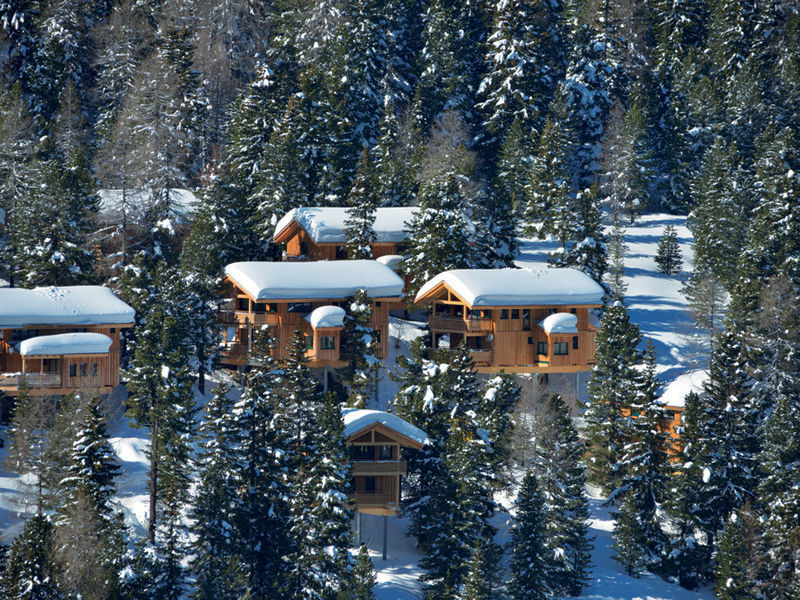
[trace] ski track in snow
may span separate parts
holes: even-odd
[[[683,217],[656,214],[641,216],[634,225],[626,227],[626,241],[629,247],[626,259],[627,300],[631,318],[656,345],[659,377],[663,385],[696,366],[696,345],[691,334],[691,317],[679,290],[683,280],[691,269],[691,239]],[[611,536],[614,522],[599,496],[590,494],[591,517],[590,534],[594,536],[593,573],[585,592],[578,600],[705,600],[713,598],[710,590],[688,591],[648,573],[638,579],[627,576],[612,557]],[[404,518],[389,517],[387,521],[388,558],[382,561],[382,517],[362,515],[362,539],[369,549],[376,570],[377,582],[375,593],[377,600],[415,600],[423,598],[423,587],[420,581],[419,556],[413,538],[405,536],[408,524]],[[122,414],[121,399],[125,388],[119,388],[110,400],[111,412],[109,435],[123,472],[117,481],[118,491],[117,500],[128,524],[137,535],[145,535],[148,507],[147,480],[148,459],[145,454],[148,446],[146,432],[132,428]],[[20,532],[24,517],[23,495],[18,487],[20,477],[0,469],[0,542],[7,544]],[[387,361],[380,371],[379,400],[372,408],[385,409],[388,401],[397,392],[397,386],[386,376],[400,354],[407,354],[408,342],[419,334],[414,323],[391,318]],[[676,225],[683,259],[683,272],[674,278],[657,274],[654,259],[656,247],[663,228],[669,224]],[[526,263],[546,264],[547,252],[557,246],[554,242],[522,239],[518,259]],[[497,541],[505,545],[509,540],[507,529],[508,512],[500,512],[492,520],[499,530]],[[207,382],[208,393],[204,396],[196,393],[197,402],[202,405],[209,399],[217,377],[227,375],[216,373]],[[507,511],[512,499],[504,494],[497,497]],[[6,459],[6,447],[0,450],[0,462]],[[586,377],[580,381],[585,387]]]

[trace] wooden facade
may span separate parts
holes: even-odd
[[[345,242],[315,242],[311,236],[296,222],[292,222],[292,224],[274,237],[272,241],[285,244],[284,260],[307,260],[311,261],[322,260],[344,260],[348,258]],[[404,248],[402,244],[394,243],[371,243],[373,258],[377,258],[390,255],[402,254]]]
[[[300,329],[307,337],[308,348],[306,353],[310,367],[343,367],[346,363],[341,357],[343,327],[312,327],[305,317],[316,308],[331,305],[346,308],[347,299],[343,297],[309,299],[305,298],[270,300],[256,299],[228,276],[228,300],[219,315],[219,320],[224,332],[224,346],[221,362],[225,365],[237,367],[249,364],[252,357],[253,336],[255,331],[266,325],[276,344],[276,358],[286,358],[286,348],[296,330]],[[379,342],[378,353],[380,359],[386,356],[388,336],[389,305],[398,298],[374,298],[371,325],[377,334]]]
[[[18,395],[21,385],[26,384],[32,395],[64,395],[77,390],[86,390],[98,393],[107,393],[120,383],[120,333],[123,328],[133,327],[129,324],[89,325],[79,327],[51,325],[30,326],[17,328],[0,329],[0,391],[10,396]],[[60,354],[23,357],[13,347],[20,341],[34,337],[78,332],[99,333],[108,336],[112,341],[108,354]]]
[[[353,500],[359,512],[385,516],[397,514],[400,504],[400,477],[406,473],[407,465],[402,458],[402,448],[422,449],[422,444],[381,423],[374,423],[351,434],[346,440],[351,462],[353,482]]]
[[[441,283],[422,298],[417,297],[416,304],[431,306],[432,310],[428,325],[431,332],[432,351],[444,345],[454,348],[463,342],[470,350],[478,372],[492,372],[500,370],[519,373],[571,373],[590,370],[595,363],[595,336],[597,328],[590,318],[590,310],[601,305],[506,305],[473,307],[445,284]],[[577,331],[568,333],[548,333],[540,324],[545,318],[554,313],[567,313],[577,316]]]

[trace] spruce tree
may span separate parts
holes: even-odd
[[[364,150],[359,161],[355,180],[347,198],[348,209],[344,227],[347,243],[348,257],[352,259],[372,259],[372,246],[376,241],[376,237],[373,227],[379,200],[377,193],[370,153]]]
[[[545,545],[553,557],[550,568],[542,579],[554,594],[579,595],[587,582],[590,570],[590,555],[592,543],[588,535],[588,524],[589,510],[584,491],[586,478],[583,462],[585,447],[573,425],[568,408],[559,394],[553,394],[547,400],[536,421],[535,428],[534,469],[545,503]]]
[[[546,516],[545,501],[534,474],[528,470],[522,480],[516,501],[514,519],[511,527],[510,580],[508,584],[509,595],[514,600],[544,600],[550,597],[553,592],[547,585],[551,569],[550,550],[546,545]]]
[[[680,272],[682,264],[681,253],[678,243],[677,232],[674,226],[668,224],[664,230],[658,244],[655,260],[659,272],[668,276],[676,275]]]
[[[57,585],[58,570],[53,560],[53,524],[45,515],[34,515],[27,520],[21,533],[12,543],[9,561],[5,575],[5,585],[8,592],[8,597],[21,600],[59,600],[66,597]]]
[[[720,536],[714,556],[714,596],[723,600],[744,600],[761,597],[764,592],[764,586],[769,587],[773,576],[765,567],[764,562],[765,551],[763,535],[763,526],[747,504],[730,515]],[[791,597],[786,595],[769,595],[774,598]]]
[[[357,555],[354,562],[351,585],[341,595],[343,600],[375,600],[373,589],[377,582],[372,561],[369,556],[369,552],[366,546],[362,544],[359,548]]]
[[[615,558],[622,564],[630,575],[638,576],[646,570],[659,570],[666,543],[666,536],[661,527],[660,508],[665,499],[668,463],[667,452],[667,435],[661,432],[660,428],[665,416],[656,396],[657,382],[655,372],[656,365],[655,348],[649,340],[645,355],[645,367],[636,383],[636,394],[630,406],[631,416],[631,440],[625,445],[622,460],[625,476],[622,482],[624,489],[614,535]]]
[[[611,232],[608,239],[608,270],[606,274],[606,285],[603,286],[611,293],[612,297],[620,299],[624,297],[627,291],[627,285],[624,280],[625,272],[625,255],[629,249],[625,241],[625,231],[622,227],[618,218],[615,218]]]
[[[597,364],[588,383],[589,402],[585,415],[589,445],[589,459],[588,468],[591,480],[602,487],[605,492],[612,495],[619,491],[627,475],[623,460],[625,446],[631,439],[630,409],[636,398],[635,383],[638,375],[636,367],[642,362],[638,348],[641,338],[638,326],[630,322],[626,307],[620,299],[606,309],[596,339],[596,355]]]
[[[343,381],[349,387],[348,405],[357,408],[366,408],[370,400],[375,398],[380,360],[377,355],[378,351],[377,336],[371,325],[374,302],[364,289],[358,291],[349,301],[342,338],[344,349],[341,357],[349,363],[340,371]]]
[[[457,596],[458,600],[492,600],[502,593],[502,586],[498,570],[498,564],[502,553],[500,547],[491,539],[480,537],[477,541],[470,560],[468,571],[462,588]]]

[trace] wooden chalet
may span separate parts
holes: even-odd
[[[388,340],[388,306],[402,300],[403,280],[388,267],[374,260],[353,261],[281,262],[241,262],[228,265],[225,269],[229,300],[220,313],[220,322],[225,332],[225,345],[222,356],[222,364],[236,367],[248,364],[252,357],[253,332],[266,326],[277,343],[277,358],[285,357],[285,347],[298,328],[305,333],[310,367],[340,367],[346,365],[341,353],[345,311],[349,298],[363,288],[374,302],[371,325],[379,339],[379,357],[385,357]]]
[[[347,218],[347,207],[301,207],[290,210],[276,225],[273,237],[275,243],[285,244],[284,260],[342,260],[347,258],[346,245],[345,222]],[[405,241],[407,237],[406,223],[410,221],[416,209],[412,207],[381,207],[376,210],[376,217],[373,227],[377,241],[372,245],[373,259],[391,255],[403,255],[405,248]]]
[[[398,514],[400,502],[400,477],[406,473],[407,465],[402,456],[402,448],[421,449],[427,440],[425,432],[405,421],[396,415],[382,411],[359,409],[343,409],[343,419],[345,427],[344,432],[352,466],[353,488],[353,499],[359,512],[386,516]]]
[[[429,320],[433,350],[442,347],[454,348],[463,342],[470,349],[477,371],[484,372],[503,371],[521,373],[571,373],[590,370],[595,363],[595,334],[599,326],[592,310],[602,307],[603,288],[585,274],[575,269],[521,269],[478,269],[454,270],[439,274],[421,288],[414,302],[418,305],[430,305],[432,310]]]
[[[63,395],[76,390],[89,390],[99,393],[108,393],[119,384],[120,348],[120,331],[134,325],[134,310],[116,297],[110,289],[99,286],[73,286],[31,289],[0,288],[0,391],[10,396],[17,396],[22,386],[26,386],[32,395]]]

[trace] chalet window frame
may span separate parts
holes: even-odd
[[[572,349],[574,350],[578,350],[579,348],[579,335],[578,337],[577,335],[572,337]]]
[[[523,331],[531,331],[531,313],[530,309],[522,309],[522,327]]]
[[[336,245],[334,254],[335,256],[335,260],[347,260],[347,247],[344,245]]]
[[[553,352],[554,356],[568,356],[568,342],[553,342]]]
[[[69,365],[69,378],[73,378],[77,377],[77,363],[73,363]]]
[[[503,320],[508,320],[509,316],[509,309],[500,309],[500,319]]]
[[[311,302],[291,302],[287,304],[287,313],[307,314],[312,311]]]
[[[537,344],[537,354],[542,355],[548,355],[549,350],[548,347],[548,342],[546,341],[539,341]]]
[[[394,455],[393,446],[389,444],[379,445],[378,460],[394,460]]]
[[[313,350],[314,348],[314,335],[304,334],[304,346],[306,350]]]
[[[335,336],[322,335],[320,338],[320,350],[335,350]]]
[[[511,309],[511,319],[514,320],[519,320],[520,318],[520,310],[515,308],[516,309]]]

